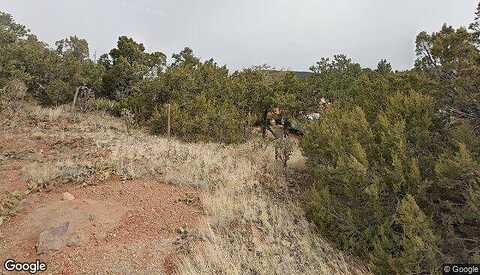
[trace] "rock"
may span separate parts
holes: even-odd
[[[38,255],[50,252],[51,251],[57,251],[63,248],[70,242],[66,240],[66,234],[70,226],[69,221],[57,227],[52,228],[41,233],[40,234],[39,239],[37,245],[37,253]]]
[[[63,193],[63,200],[67,201],[71,201],[75,200],[75,197],[70,193],[67,192]]]
[[[25,217],[20,226],[24,229],[17,232],[17,239],[22,240],[29,240],[33,239],[38,240],[38,252],[45,251],[42,245],[42,241],[48,237],[47,233],[54,227],[68,223],[69,224],[67,232],[60,238],[64,247],[61,250],[69,246],[82,246],[88,243],[92,235],[101,240],[105,238],[104,232],[110,232],[122,222],[122,217],[126,214],[129,209],[118,203],[101,201],[78,199],[71,201],[58,200],[49,202],[42,207],[36,208],[25,213]],[[41,239],[39,240],[39,232],[44,232]],[[0,237],[0,252],[1,250],[1,239]]]

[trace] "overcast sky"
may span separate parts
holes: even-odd
[[[364,66],[375,67],[380,59],[387,58],[396,70],[410,68],[414,60],[414,43],[416,34],[423,30],[431,32],[439,29],[444,22],[454,26],[468,25],[472,21],[478,0],[193,0],[86,0],[76,1],[54,0],[0,0],[0,10],[11,13],[19,23],[25,24],[42,40],[52,45],[56,40],[75,34],[89,41],[92,56],[96,51],[98,57],[115,46],[118,36],[127,35],[144,44],[148,51],[162,51],[169,56],[187,46],[193,49],[195,54],[203,59],[213,57],[219,64],[226,64],[231,70],[255,65],[268,64],[279,68],[304,70],[321,58],[342,52]]]

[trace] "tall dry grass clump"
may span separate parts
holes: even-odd
[[[31,111],[33,116],[40,120],[49,122],[56,121],[62,118],[66,118],[70,116],[68,112],[68,107],[64,105],[59,106],[51,108],[43,108],[39,106],[37,106],[33,107]]]

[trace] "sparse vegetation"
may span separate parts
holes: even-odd
[[[276,200],[261,186],[273,186],[277,188],[284,184],[282,164],[274,161],[274,151],[273,146],[259,154],[254,143],[249,143],[242,145],[222,146],[215,144],[190,144],[145,136],[133,138],[127,137],[113,144],[111,160],[116,172],[127,178],[137,178],[161,174],[166,181],[175,184],[197,185],[210,191],[201,199],[208,216],[207,226],[201,234],[205,240],[204,251],[189,255],[182,260],[178,268],[181,274],[208,273],[221,272],[231,274],[241,274],[249,271],[264,274],[276,272],[315,274],[336,272],[351,273],[362,273],[362,269],[352,264],[351,260],[334,251],[327,243],[315,236],[314,231],[305,219],[301,209],[287,201]]]
[[[124,127],[116,123],[120,118],[109,118],[99,114],[80,114],[80,123],[74,123],[69,131],[70,135],[75,133],[91,140],[101,148],[111,152],[108,157],[96,159],[95,163],[69,160],[60,160],[48,163],[33,162],[22,169],[25,181],[36,187],[36,191],[50,190],[59,184],[88,182],[90,176],[108,173],[107,177],[117,175],[124,180],[128,180],[154,177],[176,185],[197,186],[205,190],[205,195],[200,199],[206,215],[205,226],[194,232],[185,227],[185,237],[178,241],[184,256],[177,259],[177,271],[183,274],[223,272],[227,273],[242,274],[248,271],[267,274],[274,270],[278,272],[314,274],[335,272],[349,274],[359,274],[364,272],[359,264],[335,250],[326,242],[315,235],[315,229],[306,220],[302,208],[292,202],[278,199],[268,189],[279,188],[287,184],[283,176],[283,163],[275,161],[274,145],[259,139],[244,144],[227,146],[211,143],[186,143],[171,139],[154,137],[142,132],[128,133]],[[5,207],[10,216],[24,197],[19,198],[12,192]],[[48,110],[39,109],[34,114],[43,120]],[[292,162],[301,157],[298,150],[292,156]],[[38,134],[38,139],[44,140],[48,139],[48,134]],[[263,148],[262,152],[257,154],[259,148]],[[60,116],[56,119],[69,119]],[[109,124],[115,127],[104,127]],[[194,243],[199,245],[196,249]]]
[[[51,152],[12,149],[0,155],[0,165],[14,160],[22,165],[23,186],[18,190],[6,191],[0,197],[0,225],[15,213],[30,194],[75,185],[104,182],[113,177],[123,182],[148,178],[178,186],[193,186],[201,190],[201,199],[186,198],[180,202],[199,205],[202,211],[202,227],[192,230],[186,226],[178,228],[176,244],[181,256],[176,259],[175,271],[183,274],[367,274],[370,270],[377,274],[439,274],[442,262],[480,262],[480,222],[480,55],[479,6],[475,20],[468,29],[445,26],[431,34],[423,32],[416,37],[416,67],[402,72],[394,71],[386,60],[381,60],[376,69],[363,68],[344,55],[324,58],[311,67],[312,74],[301,79],[291,72],[276,71],[265,65],[232,72],[212,60],[200,60],[189,47],[172,56],[171,63],[162,52],[147,52],[144,45],[126,36],[120,36],[116,47],[96,61],[90,60],[88,41],[74,36],[57,41],[53,50],[7,13],[0,12],[0,124],[5,131],[5,144],[14,142],[6,134],[17,133],[14,129],[27,129],[28,141]],[[305,170],[288,167],[306,160]]]

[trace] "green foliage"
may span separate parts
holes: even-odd
[[[473,37],[476,44],[478,47],[480,44],[480,3],[479,3],[476,10],[475,15],[474,22],[472,22],[469,26],[469,30],[473,31],[472,32]]]
[[[429,199],[429,208],[435,218],[441,222],[441,234],[444,242],[442,247],[444,251],[449,251],[448,256],[448,260],[452,262],[471,262],[478,258],[480,252],[478,244],[480,240],[479,232],[480,210],[480,165],[478,161],[472,158],[470,153],[464,144],[459,144],[457,152],[446,152],[440,156],[434,166],[435,178],[428,189]]]
[[[306,88],[306,84],[295,76],[294,72],[287,72],[280,80],[275,82],[274,87],[275,94],[274,97],[274,105],[281,110],[281,115],[284,117],[293,119],[299,117],[301,112],[305,110],[305,106],[307,101],[303,94]]]
[[[56,42],[57,50],[50,50],[46,44],[40,41],[23,26],[16,23],[9,14],[0,13],[0,26],[1,36],[0,47],[2,54],[0,58],[0,85],[12,79],[17,79],[25,81],[28,87],[28,91],[44,104],[57,104],[64,103],[70,99],[73,92],[77,87],[85,86],[96,91],[100,88],[103,71],[102,67],[89,60],[88,42],[75,36]],[[66,92],[62,96],[61,92]]]
[[[311,90],[320,91],[329,98],[337,99],[332,109],[323,114],[322,119],[309,126],[301,144],[310,172],[317,179],[310,207],[310,215],[322,233],[343,249],[369,260],[373,271],[380,274],[438,273],[441,262],[472,262],[479,258],[480,228],[478,212],[480,205],[478,116],[480,108],[478,97],[478,52],[471,34],[462,28],[457,30],[444,26],[440,32],[429,35],[422,32],[417,39],[417,69],[407,72],[393,73],[385,61],[381,61],[376,71],[355,69],[355,65],[345,58],[332,61],[325,59],[312,68],[315,74],[309,83]]]
[[[147,53],[144,45],[124,36],[119,37],[116,47],[96,61],[90,60],[88,42],[74,35],[58,41],[53,51],[5,12],[0,14],[0,81],[2,104],[10,93],[11,83],[22,83],[22,95],[12,100],[22,99],[24,90],[44,104],[55,105],[71,102],[75,91],[85,88],[96,93],[95,108],[124,118],[129,126],[134,123],[150,127],[153,133],[163,135],[167,132],[167,103],[170,107],[171,134],[181,139],[194,142],[238,143],[247,140],[251,126],[261,126],[265,136],[272,118],[283,120],[285,134],[293,121],[307,125],[301,144],[308,168],[315,181],[308,212],[322,234],[341,248],[367,260],[377,274],[404,274],[437,273],[440,262],[475,262],[480,260],[480,215],[480,89],[480,46],[480,5],[470,29],[443,26],[441,30],[430,34],[423,32],[416,37],[416,68],[402,72],[394,71],[386,60],[381,60],[376,69],[365,69],[344,55],[323,58],[312,67],[313,76],[301,80],[292,73],[274,70],[267,66],[257,66],[232,73],[212,59],[203,62],[189,47],[172,56],[172,62],[167,67],[167,57],[161,52]],[[275,142],[278,155],[285,165],[293,148],[286,139]],[[305,117],[311,113],[320,113],[319,121],[307,123]]]
[[[126,98],[133,93],[133,87],[145,78],[155,78],[163,69],[166,63],[166,57],[162,52],[147,53],[143,44],[135,42],[132,38],[121,36],[118,41],[117,48],[112,49],[110,52],[111,61],[107,55],[102,55],[99,61],[106,71],[103,77],[103,86],[101,95],[113,99],[121,100]]]
[[[121,58],[125,58],[129,64],[138,63],[142,63],[144,56],[145,48],[143,44],[135,42],[132,38],[129,38],[125,36],[120,36],[117,43],[117,48],[115,48],[110,51],[110,55],[113,60],[113,64],[116,64]]]
[[[135,83],[141,81],[141,75],[137,73],[137,68],[129,63],[125,57],[120,57],[116,62],[109,70],[107,70],[103,77],[103,90],[102,95],[108,98],[119,100],[125,99],[127,97],[132,93],[132,88]]]
[[[305,102],[302,109],[314,112],[322,112],[322,107],[321,100],[324,98],[331,102],[340,104],[346,106],[353,106],[360,105],[364,110],[369,120],[375,119],[378,113],[382,111],[383,103],[387,97],[399,91],[397,87],[407,86],[406,76],[399,74],[393,74],[390,65],[384,60],[380,61],[377,70],[373,71],[369,69],[362,69],[359,64],[353,63],[352,60],[343,55],[337,55],[332,59],[324,58],[311,68],[314,74],[308,81],[308,85],[305,92]],[[407,89],[402,89],[401,93]]]
[[[56,105],[62,104],[73,101],[74,92],[72,88],[65,82],[61,80],[58,79],[51,81],[46,89],[46,94],[47,98],[46,99],[49,104]]]
[[[88,43],[85,39],[81,39],[76,36],[72,36],[69,38],[63,39],[56,42],[55,44],[57,48],[57,52],[60,54],[65,56],[69,55],[73,56],[76,60],[82,61],[88,58],[89,58],[89,48]]]
[[[164,128],[158,117],[159,110],[167,103],[178,107],[172,117],[172,124],[177,123],[174,134],[184,139],[213,141],[229,143],[244,141],[255,121],[260,123],[265,134],[269,124],[269,111],[280,105],[284,119],[297,117],[301,111],[298,94],[304,85],[291,74],[272,75],[266,66],[253,68],[230,74],[225,66],[220,66],[212,60],[202,61],[194,55],[192,50],[187,48],[172,57],[173,61],[170,66],[166,66],[166,56],[160,52],[147,53],[144,45],[124,36],[119,37],[116,47],[95,62],[90,59],[88,42],[76,36],[71,36],[56,42],[54,51],[30,34],[26,28],[16,23],[10,15],[2,14],[2,31],[10,34],[10,38],[0,45],[6,54],[0,57],[0,84],[4,85],[10,79],[24,80],[27,84],[29,92],[46,105],[55,105],[70,102],[76,90],[87,88],[99,97],[116,101],[112,102],[96,100],[96,108],[121,117],[123,109],[132,113],[137,123],[154,126],[155,132],[162,132]]]
[[[321,98],[324,97],[333,100],[346,100],[351,99],[352,101],[356,100],[350,96],[357,94],[356,88],[356,82],[362,70],[359,64],[355,63],[350,59],[344,55],[335,55],[333,59],[323,58],[309,69],[315,74],[310,79],[310,90],[308,95],[311,100],[313,109],[318,106]]]
[[[29,34],[29,30],[26,27],[15,22],[14,18],[10,14],[6,13],[0,11],[0,44],[8,44],[16,42],[19,39],[23,38]]]
[[[407,195],[401,202],[394,218],[394,224],[399,226],[402,229],[401,232],[395,232],[395,244],[398,248],[400,255],[393,260],[393,268],[396,273],[403,274],[413,273],[420,274],[427,272],[431,274],[438,272],[441,262],[439,258],[438,248],[438,238],[433,231],[431,223],[429,219],[423,212],[417,204],[413,196]]]
[[[480,91],[478,88],[480,84],[480,65],[479,67],[480,54],[478,46],[478,32],[470,33],[464,27],[457,29],[444,25],[440,31],[429,34],[425,32],[420,33],[417,37],[416,44],[416,50],[418,58],[415,65],[417,69],[427,74],[431,78],[435,88],[432,92],[437,96],[439,108],[444,109],[445,119],[468,119],[477,132],[480,132]]]
[[[218,66],[213,60],[202,62],[194,56],[192,51],[187,48],[180,53],[174,55],[175,62],[159,78],[142,81],[138,87],[139,92],[134,96],[137,108],[133,111],[146,120],[153,115],[151,123],[153,132],[157,134],[165,134],[167,119],[164,104],[171,103],[171,118],[172,134],[188,141],[208,141],[226,143],[237,143],[243,141],[245,137],[245,124],[244,115],[232,99],[230,92],[231,79],[226,68]]]
[[[113,111],[116,101],[106,99],[102,98],[99,98],[95,100],[95,109],[98,111],[110,112],[112,109]]]
[[[95,100],[95,109],[98,111],[103,111],[110,114],[111,115],[119,117],[122,113],[122,110],[127,109],[129,109],[129,104],[125,101],[118,101],[101,98],[99,98]]]
[[[421,33],[417,38],[417,61],[415,71],[393,73],[385,61],[381,61],[376,71],[357,69],[347,58],[324,59],[312,68],[315,74],[309,83],[309,89],[336,100],[334,107],[308,129],[302,145],[309,169],[317,181],[311,203],[310,214],[322,233],[342,248],[368,259],[373,270],[379,274],[437,273],[441,262],[473,262],[479,257],[479,172],[479,93],[478,89],[479,55],[474,36],[463,28],[456,30],[445,25],[440,32],[431,34]]]
[[[262,66],[246,69],[240,72],[236,72],[232,77],[232,89],[231,100],[246,114],[253,117],[261,125],[264,137],[268,126],[268,114],[275,105],[275,88],[276,84],[275,79],[272,79],[268,72],[269,67]]]
[[[377,72],[381,74],[388,74],[393,72],[391,64],[386,61],[388,60],[383,59],[378,63],[376,71]]]
[[[430,135],[432,104],[430,98],[416,93],[405,95],[398,94],[388,98],[384,105],[385,112],[379,113],[376,119],[370,122],[362,108],[358,107],[351,109],[334,108],[317,123],[310,126],[302,143],[308,166],[317,180],[316,190],[311,207],[312,218],[319,226],[323,234],[335,241],[339,247],[370,259],[378,273],[396,272],[401,274],[408,270],[430,271],[436,264],[434,256],[424,259],[425,263],[417,262],[414,270],[411,263],[419,260],[425,251],[434,255],[439,249],[433,239],[428,239],[434,232],[427,218],[423,225],[407,224],[408,217],[402,216],[399,221],[391,218],[402,214],[405,199],[410,204],[412,219],[421,213],[420,209],[416,210],[416,199],[426,189],[423,167],[429,161],[417,153],[424,152],[426,146],[421,138]],[[427,244],[406,233],[407,228],[420,225],[423,236],[418,237],[433,242]],[[401,207],[397,208],[400,201]]]
[[[218,142],[227,144],[240,142],[244,141],[244,126],[242,123],[242,118],[235,107],[227,103],[215,103],[202,96],[194,97],[190,103],[183,106],[175,104],[171,104],[171,130],[174,135],[186,141],[193,142],[203,141],[208,142]],[[152,122],[152,132],[155,134],[167,134],[167,108],[159,108],[155,114]]]

